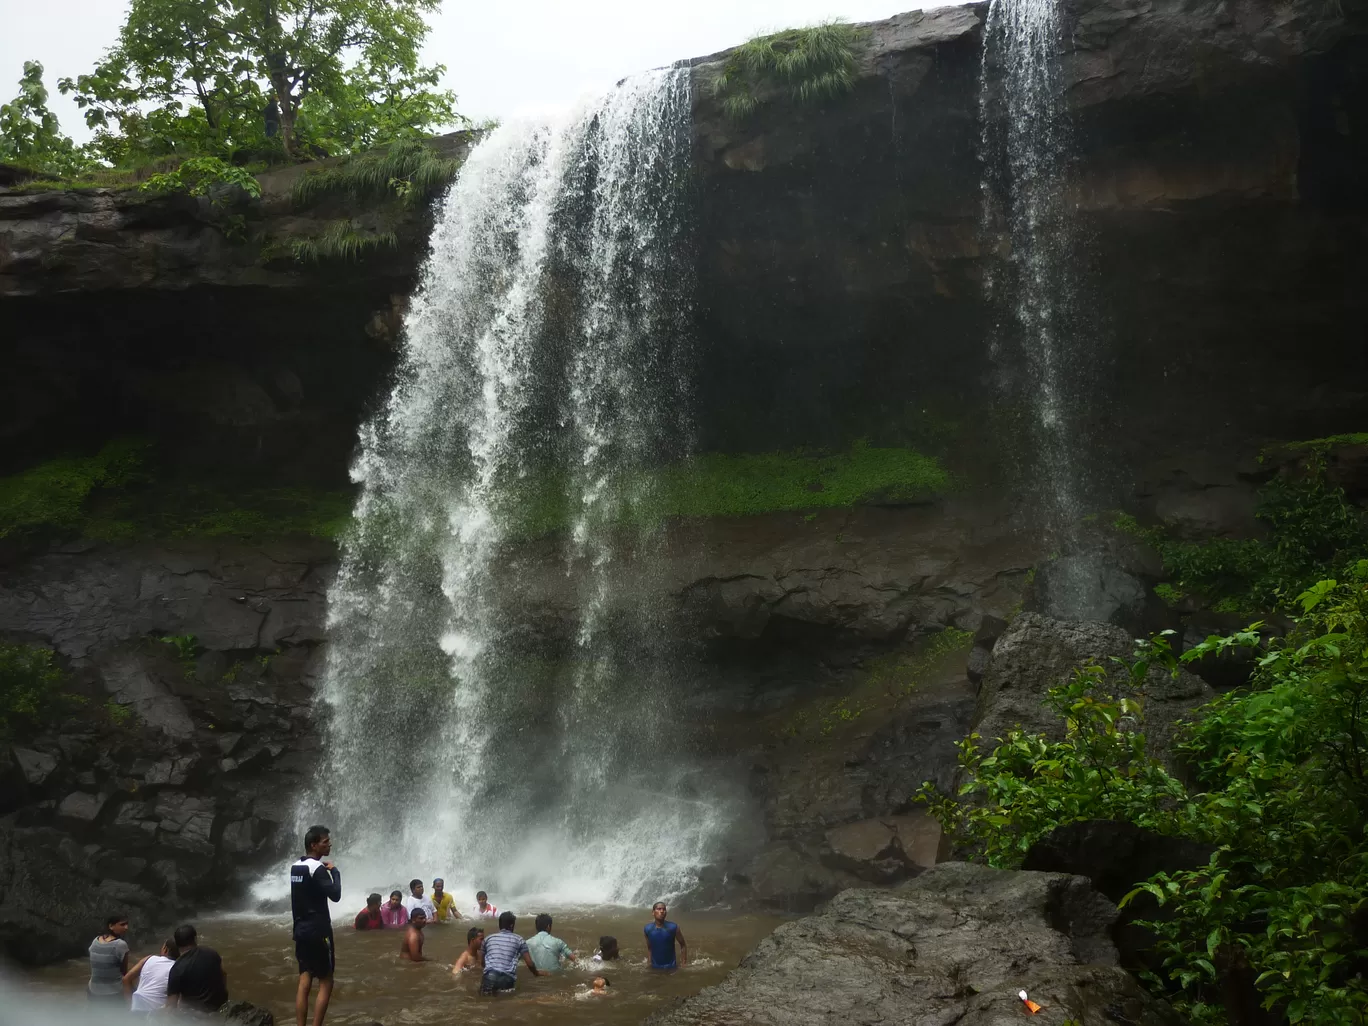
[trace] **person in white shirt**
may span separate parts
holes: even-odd
[[[499,914],[498,908],[489,902],[487,893],[481,889],[476,895],[476,899],[477,905],[475,914],[476,918],[483,917],[498,918]]]
[[[424,896],[424,885],[420,879],[413,879],[410,883],[410,896],[404,898],[402,903],[411,918],[414,910],[419,908],[423,909],[429,923],[436,921],[436,908],[434,902],[429,898]]]
[[[179,956],[179,952],[174,940],[167,940],[162,944],[159,953],[144,957],[123,976],[123,984],[126,991],[136,987],[132,994],[131,1011],[156,1011],[165,1007],[167,996],[167,984],[170,972]]]

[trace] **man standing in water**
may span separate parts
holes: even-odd
[[[436,922],[444,922],[450,917],[453,921],[462,917],[454,905],[454,900],[450,894],[444,891],[444,880],[436,877],[433,881],[433,891],[431,897],[431,901],[434,907]]]
[[[652,910],[653,922],[643,927],[648,951],[649,966],[653,969],[671,970],[688,963],[687,946],[684,935],[677,925],[666,918],[668,909],[664,902],[656,902]],[[678,961],[676,962],[675,946],[677,941],[679,950]]]
[[[491,936],[487,936],[483,943],[483,970],[480,994],[496,994],[511,993],[515,989],[518,960],[522,960],[534,976],[547,975],[534,964],[526,941],[515,933],[516,917],[512,912],[503,912],[499,918],[499,931]]]
[[[340,873],[328,858],[331,851],[330,833],[325,826],[311,826],[304,837],[305,855],[290,867],[291,900],[299,978],[296,999],[296,1026],[305,1026],[312,980],[319,981],[313,1024],[322,1026],[331,995],[335,965],[335,953],[329,901],[338,902],[341,896]]]

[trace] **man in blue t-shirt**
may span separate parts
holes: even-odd
[[[652,969],[673,969],[688,963],[687,946],[683,933],[675,923],[667,920],[667,905],[663,902],[657,902],[652,908],[653,922],[643,927],[648,950],[649,964]],[[676,941],[679,949],[677,963],[675,949]]]
[[[311,826],[304,838],[305,855],[290,867],[291,902],[299,979],[296,997],[296,1026],[305,1026],[312,980],[318,980],[319,986],[313,1022],[315,1026],[322,1026],[331,995],[335,965],[335,955],[329,902],[339,902],[341,895],[340,873],[328,858],[331,852],[330,833],[325,826]]]

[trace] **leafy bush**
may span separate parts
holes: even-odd
[[[1167,908],[1170,918],[1148,924],[1157,933],[1162,970],[1147,977],[1197,1022],[1222,1023],[1220,976],[1238,964],[1253,968],[1264,1007],[1282,1012],[1292,1022],[1363,1024],[1368,1018],[1368,711],[1368,559],[1351,564],[1345,580],[1323,579],[1297,597],[1300,619],[1287,638],[1260,639],[1256,626],[1226,638],[1213,637],[1175,659],[1163,635],[1144,646],[1135,662],[1079,669],[1070,681],[1051,691],[1049,702],[1066,720],[1066,739],[1056,742],[1014,730],[986,757],[972,740],[961,746],[964,803],[924,786],[922,796],[943,826],[998,865],[1013,866],[1032,842],[1060,823],[1110,817],[1216,846],[1208,867],[1136,883]],[[1176,672],[1179,665],[1228,648],[1268,645],[1249,688],[1229,693],[1206,707],[1178,744],[1196,779],[1188,789],[1146,753],[1136,695],[1153,663]]]
[[[215,188],[236,186],[252,197],[260,197],[260,185],[256,178],[245,169],[228,163],[218,157],[193,157],[182,162],[173,170],[152,175],[141,187],[143,191],[158,192],[183,192],[192,196],[210,196]]]
[[[14,644],[0,644],[0,737],[8,736],[18,729],[39,720],[59,705],[66,674],[55,664],[52,650],[35,646]]]
[[[726,115],[734,120],[742,120],[755,112],[761,104],[761,92],[767,87],[783,88],[794,102],[807,104],[820,102],[845,94],[853,88],[856,64],[854,49],[861,31],[846,23],[835,21],[800,29],[793,29],[753,39],[737,48],[729,58],[713,87]]]
[[[27,168],[42,175],[67,175],[83,170],[92,163],[88,156],[68,137],[61,133],[58,118],[47,106],[48,93],[43,81],[43,65],[35,61],[25,61],[19,85],[19,93],[11,102],[0,106],[0,160]]]
[[[1268,539],[1215,539],[1204,541],[1173,540],[1162,527],[1142,527],[1131,516],[1117,516],[1115,526],[1141,537],[1156,547],[1171,579],[1166,601],[1185,593],[1195,594],[1219,611],[1255,614],[1288,607],[1301,592],[1358,553],[1368,551],[1368,524],[1362,511],[1347,499],[1343,490],[1330,485],[1325,478],[1325,449],[1309,448],[1297,472],[1281,473],[1260,490],[1255,516],[1269,528]]]

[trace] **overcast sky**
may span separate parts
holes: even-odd
[[[474,119],[512,117],[564,106],[586,91],[604,88],[628,73],[723,49],[758,33],[838,17],[854,21],[876,20],[908,9],[937,5],[931,0],[692,0],[687,4],[668,4],[658,0],[445,0],[426,47],[426,60],[448,65],[446,84],[458,93],[460,110]],[[14,97],[24,60],[37,59],[45,66],[45,80],[65,131],[81,142],[89,136],[74,104],[57,94],[56,80],[88,71],[116,35],[128,4],[122,0],[0,0],[0,103]]]

